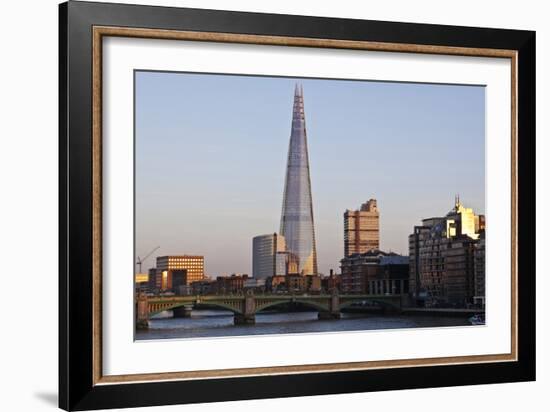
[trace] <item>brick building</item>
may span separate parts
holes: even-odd
[[[345,294],[399,294],[408,293],[409,289],[409,264],[408,257],[389,252],[390,253],[375,249],[364,253],[357,253],[344,258],[341,261],[340,291]]]

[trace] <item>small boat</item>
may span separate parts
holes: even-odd
[[[474,315],[468,319],[471,324],[474,325],[485,325],[485,315],[483,314],[476,314]]]

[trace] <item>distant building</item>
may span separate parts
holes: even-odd
[[[266,279],[249,278],[244,281],[243,288],[247,290],[251,289],[255,291],[261,291],[265,290],[266,284]]]
[[[286,287],[289,292],[299,292],[306,291],[307,289],[307,278],[298,274],[293,274],[291,275],[287,275],[285,278],[285,283]]]
[[[179,256],[163,256],[157,257],[156,263],[155,280],[155,288],[162,291],[176,289],[183,285],[188,286],[193,282],[202,280],[204,277],[204,256],[177,255]]]
[[[204,295],[208,294],[212,292],[212,287],[213,281],[210,279],[206,279],[199,281],[195,281],[191,283],[191,293],[194,295]]]
[[[357,253],[364,253],[370,250],[378,250],[380,246],[379,237],[379,212],[376,199],[370,199],[369,201],[361,205],[360,210],[347,210],[344,214],[344,256],[347,257]]]
[[[149,275],[146,273],[138,273],[136,274],[135,275],[135,285],[136,291],[141,292],[147,293],[149,290]]]
[[[472,298],[476,295],[475,284],[474,255],[477,248],[478,260],[477,274],[478,292],[484,291],[485,274],[484,249],[479,246],[480,236],[485,229],[485,219],[483,215],[475,215],[471,208],[465,208],[458,197],[455,200],[455,206],[445,217],[436,217],[424,219],[421,226],[415,226],[414,231],[409,237],[410,279],[413,291],[417,301],[425,301],[428,305],[464,307],[474,302]]]
[[[285,277],[285,284],[287,292],[299,293],[308,292],[317,293],[321,291],[321,277],[318,275],[311,275],[305,276],[298,274],[290,274]]]
[[[340,290],[341,282],[341,276],[339,275],[334,274],[334,272],[331,268],[330,272],[330,276],[326,276],[321,279],[321,286],[324,291],[329,293],[333,291],[337,291]]]
[[[217,294],[225,294],[240,293],[243,291],[245,282],[250,277],[246,274],[233,274],[229,276],[218,276],[215,281],[211,285],[211,289],[212,293]]]
[[[479,241],[474,246],[474,292],[473,303],[476,305],[485,308],[485,234],[482,230]]]
[[[273,276],[266,279],[266,290],[270,292],[275,292],[280,291],[278,292],[286,291],[286,276],[278,275],[274,276]]]
[[[148,271],[148,288],[150,292],[156,292],[158,289],[156,283],[157,278],[156,274],[157,272],[156,268],[150,268]]]
[[[342,293],[361,294],[377,294],[381,295],[394,294],[401,294],[408,293],[409,289],[409,258],[395,253],[373,249],[363,253],[356,253],[342,259],[341,264],[340,289]]]
[[[322,287],[321,276],[319,275],[310,275],[312,276],[307,276],[308,280],[308,291],[313,293],[317,293],[321,292]]]
[[[252,264],[253,268],[253,277],[257,279],[265,279],[272,276],[281,275],[286,275],[288,268],[289,256],[286,250],[285,238],[277,233],[257,236],[253,238],[253,260]]]
[[[173,286],[171,290],[177,295],[181,296],[185,296],[192,295],[193,289],[194,288],[190,285],[183,284],[179,284],[175,286]]]

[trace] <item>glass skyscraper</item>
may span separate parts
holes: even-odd
[[[303,90],[301,86],[296,85],[295,90],[291,133],[289,147],[281,221],[280,234],[284,236],[289,257],[289,266],[292,272],[304,275],[318,275],[314,224],[308,154],[303,95]]]

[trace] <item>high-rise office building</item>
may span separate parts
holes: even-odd
[[[260,235],[253,238],[253,269],[252,273],[254,278],[261,279],[278,275],[286,275],[288,264],[288,254],[286,251],[285,238],[277,233]]]
[[[303,91],[301,86],[296,85],[294,100],[291,134],[290,138],[280,230],[280,234],[285,237],[287,250],[289,254],[289,260],[295,264],[295,273],[302,275],[314,275],[318,274],[311,187],[304,108]]]
[[[369,201],[361,205],[360,210],[347,210],[344,214],[344,250],[345,258],[357,253],[365,253],[371,250],[378,250],[380,246],[379,237],[379,212],[376,199],[370,199]]]
[[[163,256],[157,257],[156,264],[156,279],[155,283],[156,289],[163,290],[169,290],[181,286],[188,286],[193,282],[202,280],[204,277],[204,256],[199,256],[180,255],[178,256]]]

